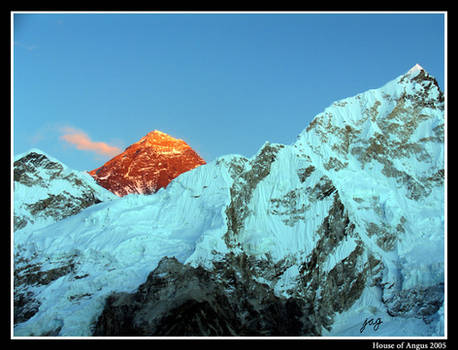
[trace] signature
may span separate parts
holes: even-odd
[[[374,320],[373,318],[369,319],[370,318],[366,318],[361,328],[360,329],[360,333],[363,333],[367,325],[372,326],[375,332],[376,331],[377,331],[383,322],[381,318],[378,318]]]

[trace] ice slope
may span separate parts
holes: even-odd
[[[36,264],[43,271],[50,271],[69,264],[74,265],[70,273],[60,276],[55,280],[35,284],[32,289],[35,299],[40,302],[39,312],[26,322],[15,327],[15,335],[38,335],[52,332],[55,326],[60,330],[59,335],[91,335],[90,326],[97,314],[102,309],[105,297],[112,291],[131,291],[140,284],[163,256],[174,256],[184,262],[195,250],[196,241],[204,239],[208,255],[210,248],[222,245],[219,237],[224,226],[222,213],[226,204],[229,179],[223,168],[210,165],[193,170],[195,176],[184,174],[179,181],[173,181],[166,191],[161,190],[153,196],[131,194],[116,200],[95,205],[75,215],[40,229],[16,232],[14,237],[16,252],[20,253],[23,263],[17,265],[15,269]],[[205,196],[205,200],[198,199]]]
[[[318,116],[291,146],[265,143],[253,158],[229,155],[180,175],[168,187],[150,196],[132,194],[116,200],[97,204],[51,225],[31,230],[21,230],[14,233],[18,290],[27,296],[33,315],[15,326],[14,335],[91,336],[94,323],[104,307],[106,297],[112,292],[132,292],[143,282],[163,256],[175,256],[180,262],[194,266],[202,266],[213,272],[216,280],[224,280],[224,269],[239,269],[228,265],[232,256],[246,257],[249,279],[271,287],[277,296],[301,298],[311,305],[316,324],[322,327],[322,335],[370,335],[370,327],[360,332],[364,319],[381,317],[383,323],[373,335],[443,335],[444,309],[440,307],[440,287],[444,280],[443,122],[443,99],[432,78],[417,67],[380,88],[335,103]],[[409,292],[430,297],[425,306],[421,298],[411,299]]]
[[[328,213],[332,200],[320,201],[311,213],[306,213],[311,202],[305,192],[313,190],[306,185],[316,186],[323,174],[318,171],[313,171],[305,183],[301,182],[298,171],[311,164],[299,158],[292,147],[283,145],[266,143],[252,159],[234,158],[223,166],[231,168],[238,166],[237,172],[230,171],[232,178],[228,183],[231,187],[231,199],[240,195],[249,196],[249,200],[239,203],[247,207],[241,209],[248,214],[241,228],[233,238],[236,242],[236,248],[251,256],[265,257],[266,253],[276,262],[288,256],[301,252],[306,255],[311,252],[316,242],[317,238],[314,234],[322,219]],[[259,155],[267,148],[274,150],[275,160],[268,160],[270,168],[268,174],[253,186],[250,181],[243,178],[243,174],[257,173],[255,168]],[[206,254],[208,247],[202,250],[203,257],[197,251],[187,259],[187,263],[198,264],[202,261],[209,260]]]

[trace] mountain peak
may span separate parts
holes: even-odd
[[[190,147],[184,140],[175,138],[165,133],[158,130],[153,130],[143,137],[136,143],[133,145],[140,145],[153,148],[160,152],[176,152],[174,153],[182,152],[187,149],[190,149]]]
[[[150,139],[167,138],[177,140],[177,139],[172,137],[166,133],[163,132],[159,130],[156,129],[148,133],[141,139],[140,140],[146,139]]]
[[[422,71],[424,71],[424,68],[417,63],[417,64],[414,65],[407,73],[407,74],[415,76]]]
[[[48,159],[53,161],[57,162],[59,161],[50,156],[45,152],[40,149],[36,148],[32,148],[27,151],[26,152],[15,155],[14,158],[15,161],[21,159],[25,157],[29,157],[34,154],[36,154],[42,156],[43,156]]]
[[[158,130],[153,130],[140,139],[139,141],[126,148],[124,152],[110,160],[100,167],[89,172],[90,175],[102,186],[119,196],[123,196],[130,193],[147,194],[153,193],[161,188],[165,188],[173,179],[182,173],[188,171],[206,163],[184,140],[175,138],[165,133]]]

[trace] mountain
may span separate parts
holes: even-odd
[[[153,193],[162,188],[167,187],[171,180],[175,178],[182,173],[190,170],[206,163],[184,140],[174,138],[158,130],[154,130],[142,138],[137,142],[126,148],[125,151],[107,162],[102,166],[89,172],[90,175],[96,180],[98,184],[119,196],[123,196],[130,193],[147,194]]]
[[[73,170],[61,162],[38,149],[31,149],[30,151],[16,156],[14,162],[14,180],[13,184],[14,200],[14,230],[19,230],[31,225],[36,229],[75,214],[87,207],[100,202],[116,198],[113,194],[102,188],[86,173]]]
[[[381,87],[336,102],[316,116],[291,146],[266,142],[254,156],[226,155],[182,174],[153,196],[133,195],[99,203],[45,227],[17,231],[14,238],[15,260],[15,310],[20,316],[14,327],[15,336],[40,335],[78,336],[105,335],[128,336],[188,335],[269,336],[444,336],[445,281],[444,234],[444,97],[435,79],[420,67],[416,67]]]

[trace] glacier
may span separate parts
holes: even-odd
[[[243,314],[235,325],[251,336],[253,321],[240,304],[243,294],[234,287],[240,281],[256,290],[259,299],[278,303],[293,300],[303,308],[309,332],[293,334],[297,336],[445,336],[445,220],[444,97],[435,79],[417,65],[411,70],[382,86],[336,102],[315,117],[291,145],[266,142],[254,156],[227,155],[178,176],[167,187],[152,195],[129,194],[119,199],[100,188],[99,200],[71,215],[58,215],[50,219],[34,219],[42,214],[23,211],[52,193],[76,191],[74,184],[60,183],[40,169],[42,181],[30,185],[14,182],[15,215],[23,215],[29,223],[14,230],[14,251],[15,311],[20,314],[14,325],[14,336],[92,336],[109,332],[111,309],[135,299],[140,287],[167,277],[166,266],[189,275],[206,272],[228,298],[227,304]],[[116,311],[137,330],[147,321],[136,316],[146,312],[136,303],[135,314],[122,314],[121,307]],[[364,320],[382,320],[378,328],[367,326],[361,331]],[[164,257],[174,258],[184,266],[182,272],[175,263],[164,261]],[[79,173],[86,183],[95,184],[88,174]],[[250,307],[259,308],[259,302],[248,300]],[[226,330],[236,333],[233,323]],[[15,157],[16,162],[31,152]],[[255,335],[273,335],[267,331]],[[228,279],[229,270],[235,281]]]

